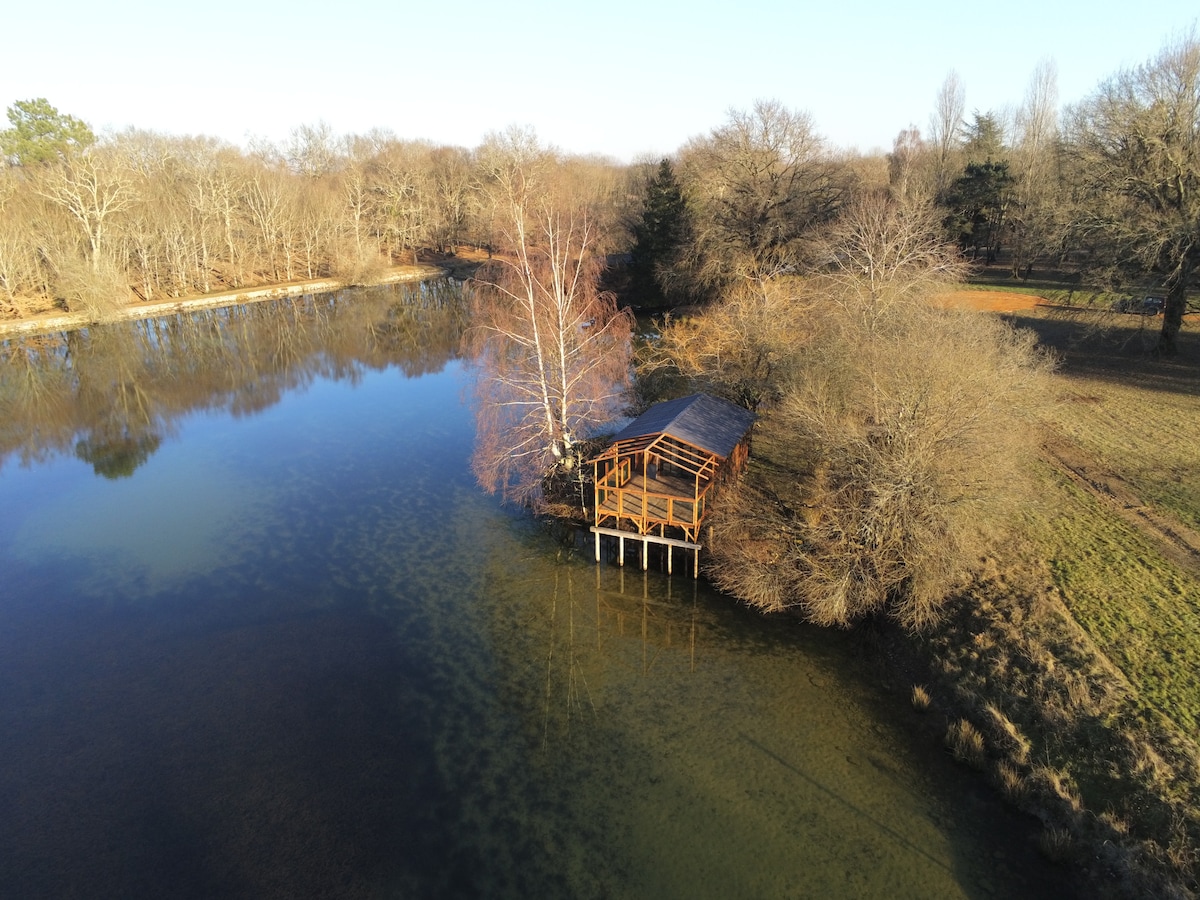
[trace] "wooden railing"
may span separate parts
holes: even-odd
[[[619,515],[661,522],[671,525],[694,525],[699,517],[696,513],[703,508],[703,499],[686,498],[671,494],[638,490],[628,491],[617,489],[617,511]],[[665,515],[659,514],[659,510],[654,509],[655,501],[659,502]],[[684,515],[676,515],[677,508],[681,510]]]
[[[626,518],[640,523],[642,531],[654,524],[663,524],[685,528],[691,532],[701,521],[705,514],[707,489],[697,498],[640,489],[628,490],[610,487],[600,489],[598,493],[599,505],[597,512],[599,518],[609,517]]]

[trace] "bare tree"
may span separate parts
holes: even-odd
[[[1167,296],[1158,347],[1161,353],[1172,356],[1187,304],[1186,294],[1200,269],[1200,42],[1193,33],[1167,46],[1148,64],[1118,73],[1069,114],[1068,151],[1078,169],[1080,205],[1073,224],[1081,242],[1097,249],[1097,262],[1126,277],[1153,277],[1165,287]]]
[[[469,197],[471,168],[470,154],[461,148],[453,147],[442,147],[432,150],[430,155],[432,195],[430,199],[430,235],[438,251],[453,251],[455,246],[461,241],[467,232],[470,203]]]
[[[929,210],[907,207],[879,197],[850,206],[823,240],[832,257],[820,279],[793,283],[789,290],[812,289],[813,297],[776,298],[777,330],[792,329],[791,339],[770,337],[753,349],[771,356],[777,396],[762,409],[755,445],[771,480],[748,479],[714,511],[712,574],[719,584],[753,605],[770,610],[796,606],[817,623],[845,625],[870,614],[886,614],[915,630],[934,620],[948,591],[967,573],[983,541],[1022,497],[1032,411],[1043,394],[1041,379],[1048,365],[1031,334],[1018,333],[993,316],[940,308],[935,296],[955,274],[954,250],[940,246]],[[807,316],[805,336],[788,321],[806,306],[820,314]]]
[[[923,183],[921,176],[922,164],[929,155],[929,150],[922,138],[919,130],[914,124],[901,131],[894,140],[892,153],[888,154],[888,172],[890,189],[895,197],[904,202],[913,201],[932,200],[935,193],[933,185]]]
[[[411,251],[415,263],[416,251],[429,232],[430,203],[432,191],[429,183],[428,146],[418,142],[398,142],[392,141],[374,159],[372,167],[372,182],[375,201],[374,207],[377,225],[384,237],[389,257],[402,250]]]
[[[660,327],[659,340],[645,344],[639,360],[639,382],[675,377],[685,379],[687,390],[700,390],[720,396],[754,411],[778,400],[796,349],[806,345],[812,335],[813,311],[824,299],[814,292],[804,290],[801,280],[790,278],[773,278],[756,281],[740,281],[727,288],[721,299],[698,316],[666,317]]]
[[[750,111],[731,111],[728,122],[683,150],[680,172],[695,213],[695,244],[701,278],[718,286],[740,277],[759,279],[796,267],[801,260],[803,237],[810,228],[831,218],[846,189],[838,178],[839,168],[829,155],[808,114],[787,109],[776,101],[758,101]]]
[[[25,312],[29,305],[28,299],[40,291],[38,252],[34,222],[36,218],[34,198],[19,190],[17,182],[9,169],[0,166],[0,296],[6,301],[0,308],[6,314]]]
[[[631,320],[610,295],[598,291],[599,260],[591,250],[595,239],[585,204],[573,203],[571,196],[556,195],[549,178],[554,155],[540,150],[530,134],[512,132],[491,145],[486,163],[491,174],[495,209],[508,211],[500,227],[508,253],[498,256],[477,280],[469,342],[479,370],[478,436],[472,467],[484,488],[521,502],[539,503],[547,477],[579,469],[578,443],[618,408],[629,374]]]
[[[289,166],[292,170],[305,177],[316,179],[333,174],[340,168],[344,161],[331,127],[323,120],[311,125],[302,125],[292,130],[288,146],[284,152]]]
[[[930,204],[898,202],[879,193],[860,198],[848,205],[836,221],[824,229],[819,239],[817,257],[826,262],[813,274],[819,286],[818,290],[852,312],[870,332],[876,321],[884,321],[891,304],[911,304],[916,298],[927,298],[962,280],[969,270],[955,249],[940,238],[939,216]]]
[[[1025,99],[1016,116],[1017,145],[1030,151],[1033,158],[1026,165],[1035,165],[1045,151],[1052,148],[1058,134],[1058,103],[1057,66],[1053,59],[1048,58],[1040,61],[1036,66],[1026,91]]]
[[[1016,333],[996,318],[968,311],[940,311],[929,306],[895,307],[867,333],[846,307],[835,310],[773,412],[759,427],[756,446],[783,445],[773,456],[797,473],[792,484],[783,475],[771,490],[752,484],[714,519],[714,574],[719,584],[755,605],[769,609],[797,607],[818,624],[846,625],[872,614],[887,614],[913,630],[934,621],[945,598],[969,573],[978,556],[1025,496],[1030,451],[1030,407],[1042,395],[1041,364],[1033,335]]]
[[[1057,163],[1059,146],[1058,115],[1057,68],[1051,59],[1040,61],[1034,72],[1023,103],[1016,115],[1016,141],[1011,154],[1014,182],[1007,220],[1012,236],[1012,275],[1016,277],[1031,270],[1033,261],[1057,243],[1059,199]]]
[[[939,194],[947,189],[954,175],[954,157],[962,135],[965,122],[965,89],[957,72],[952,69],[947,75],[936,97],[935,108],[930,120],[930,142],[934,148],[936,163],[936,186]]]
[[[277,170],[254,171],[244,186],[242,200],[244,213],[253,227],[254,242],[258,250],[259,266],[268,279],[275,281],[291,279],[293,262],[290,236],[295,223],[296,211],[295,194],[284,173]]]
[[[133,199],[131,174],[112,153],[99,148],[72,156],[60,166],[45,170],[38,181],[40,193],[67,212],[83,232],[89,248],[89,262],[93,272],[98,274],[104,262],[105,241],[114,218],[127,209]]]

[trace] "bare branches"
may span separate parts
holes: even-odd
[[[691,388],[714,393],[753,410],[777,398],[781,383],[786,381],[786,370],[796,351],[809,341],[814,322],[813,311],[821,298],[804,292],[802,284],[793,278],[739,283],[727,290],[724,300],[697,317],[669,318],[663,323],[659,340],[648,346],[639,364],[643,376],[655,372],[676,372],[690,382]]]
[[[89,259],[93,272],[99,272],[103,262],[103,253],[106,247],[105,238],[111,226],[112,218],[123,212],[133,200],[131,174],[110,154],[94,150],[76,155],[58,167],[47,169],[37,183],[39,193],[65,210],[83,231],[90,248]]]
[[[1029,335],[1017,334],[993,316],[942,310],[931,300],[960,271],[953,255],[936,239],[936,223],[926,211],[876,197],[850,207],[822,238],[824,269],[813,279],[768,281],[757,296],[741,292],[696,323],[673,324],[664,331],[663,349],[683,372],[709,371],[729,393],[741,393],[750,384],[764,402],[756,439],[757,473],[714,512],[713,576],[722,587],[762,608],[799,607],[814,622],[843,625],[875,612],[886,614],[915,629],[934,619],[946,595],[969,568],[981,540],[1022,495],[1027,419],[1042,397],[1041,379],[1048,366]]]
[[[934,111],[930,119],[930,133],[937,164],[936,177],[937,191],[942,192],[947,188],[951,180],[951,162],[957,149],[965,124],[965,89],[957,72],[952,69],[947,75],[937,95]]]
[[[876,315],[883,306],[933,294],[965,278],[967,270],[958,253],[940,238],[938,217],[932,207],[919,204],[905,204],[880,195],[863,197],[851,204],[815,243],[815,256],[823,263],[818,275],[822,289],[840,302],[856,308],[864,314]]]
[[[629,377],[631,317],[617,308],[615,298],[598,290],[599,261],[593,250],[595,235],[587,206],[573,202],[571,193],[553,179],[552,159],[515,133],[491,148],[487,167],[495,210],[507,214],[496,223],[507,249],[477,276],[469,344],[478,369],[477,442],[472,467],[484,488],[523,503],[539,503],[546,477],[579,467],[577,442],[614,413]]]
[[[1172,354],[1186,304],[1186,291],[1200,270],[1200,42],[1193,34],[1164,49],[1155,60],[1137,69],[1121,72],[1103,86],[1089,100],[1072,110],[1069,122],[1069,147],[1081,174],[1079,213],[1075,217],[1075,233],[1098,250],[1097,263],[1135,274],[1151,274],[1162,280],[1168,294],[1159,346],[1160,352]]]
[[[696,209],[696,265],[704,282],[721,285],[740,278],[761,279],[794,269],[800,261],[803,237],[812,226],[828,220],[842,197],[842,185],[808,114],[792,111],[773,101],[759,101],[750,112],[731,111],[727,124],[712,131],[710,137],[693,143],[684,153],[682,171]]]

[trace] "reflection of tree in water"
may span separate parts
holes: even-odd
[[[367,372],[395,367],[409,377],[438,371],[459,352],[465,316],[458,284],[444,280],[414,285],[388,285],[182,314],[61,334],[0,341],[0,462],[14,454],[24,463],[72,450],[107,478],[128,475],[155,452],[178,418],[193,411],[225,409],[237,414],[253,414],[274,405],[286,392],[308,385],[317,377],[356,382]]]
[[[33,336],[18,342],[0,342],[0,461],[14,453],[18,453],[23,464],[42,460],[62,447],[52,439],[69,415],[70,398],[73,392],[66,355],[66,346],[61,337]]]
[[[461,285],[447,280],[439,280],[421,284],[408,303],[391,305],[386,322],[372,328],[372,336],[380,352],[393,358],[406,376],[413,377],[440,371],[450,358],[457,358],[467,322],[467,313],[463,302]]]
[[[138,329],[98,329],[66,334],[67,357],[73,375],[75,424],[80,437],[75,446],[75,456],[92,465],[95,473],[111,479],[130,476],[161,444],[163,434],[169,426],[155,412],[157,386],[151,376],[153,365],[146,351],[144,332]]]
[[[135,470],[155,452],[161,443],[161,437],[153,433],[139,436],[123,436],[114,438],[100,444],[87,437],[76,444],[75,455],[80,459],[92,465],[95,473],[109,479],[114,479],[131,476]]]

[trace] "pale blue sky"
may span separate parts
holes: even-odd
[[[326,120],[338,134],[386,127],[401,136],[472,147],[488,132],[514,124],[533,126],[542,140],[571,152],[595,152],[625,159],[669,154],[724,121],[728,111],[767,97],[811,114],[818,130],[833,146],[888,149],[899,130],[912,122],[926,131],[939,87],[953,68],[965,87],[968,112],[1018,105],[1039,59],[1055,60],[1062,104],[1078,101],[1116,70],[1145,63],[1173,38],[1195,27],[1196,0],[1143,0],[1130,4],[1045,0],[973,4],[937,0],[915,4],[830,0],[817,4],[764,0],[723,3],[614,0],[604,3],[460,2],[220,0],[177,8],[160,0],[120,0],[116,3],[43,0],[9,5],[0,29],[0,105],[40,96],[102,130],[132,126],[175,134],[202,133],[243,145],[254,135],[280,142],[298,125]]]

